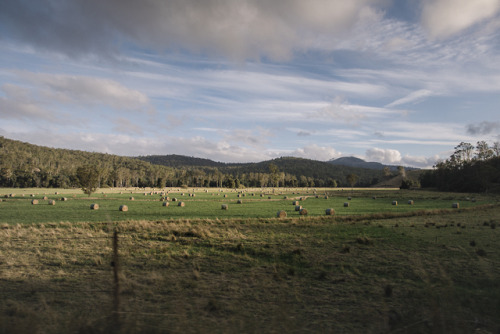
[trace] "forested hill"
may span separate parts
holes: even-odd
[[[237,180],[248,186],[260,186],[270,178],[272,173],[270,166],[275,165],[277,169],[275,177],[279,178],[279,182],[290,186],[347,186],[347,175],[355,173],[358,178],[357,186],[369,186],[379,182],[384,178],[383,171],[377,170],[337,165],[325,162],[301,158],[289,157],[284,157],[256,163],[227,163],[215,162],[211,160],[173,155],[167,155],[165,156],[150,156],[140,157],[141,160],[147,161],[153,163],[159,163],[166,166],[171,166],[187,168],[198,167],[207,171],[213,168],[224,174],[231,175]]]
[[[356,174],[356,186],[371,186],[393,175],[383,175],[383,171],[334,165],[329,163],[306,159],[287,157],[256,163],[223,163],[210,160],[176,155],[160,156],[149,156],[133,158],[107,154],[45,147],[8,139],[0,136],[0,187],[79,187],[79,180],[77,176],[77,168],[90,166],[99,175],[99,187],[147,187],[183,186],[230,187],[261,187],[268,186],[313,187],[333,186],[346,187],[350,185],[346,178],[350,174]]]
[[[198,158],[172,154],[173,155],[158,155],[140,156],[136,158],[144,161],[149,162],[153,164],[166,166],[171,167],[225,167],[227,164],[220,162],[216,162],[209,159]]]

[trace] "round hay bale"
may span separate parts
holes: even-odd
[[[55,192],[55,195],[59,195],[59,192]]]
[[[295,206],[295,211],[300,211],[302,208],[302,206],[298,205]]]
[[[286,218],[287,216],[287,215],[286,211],[282,210],[281,210],[277,212],[277,218]]]
[[[373,196],[372,199],[375,200],[376,200],[376,196]]]
[[[397,206],[398,204],[398,202],[396,201],[392,201],[392,205]]]
[[[414,201],[412,200],[408,200],[408,205],[413,205],[414,203]]]
[[[348,196],[348,200],[351,200],[353,198],[349,197]]]
[[[178,199],[176,198],[172,198],[173,203],[174,202],[178,201]]]
[[[134,201],[135,200],[134,197],[130,197],[129,200]]]
[[[165,201],[166,202],[163,202],[162,206],[167,207],[169,206],[169,202]]]
[[[180,207],[184,207],[185,206],[185,202],[179,202],[178,205]]]
[[[242,204],[243,203],[241,199],[237,201],[237,204]]]
[[[99,208],[99,204],[95,203],[94,203],[90,205],[90,209],[93,210],[98,210]]]
[[[47,200],[48,198],[49,197],[45,196],[44,195],[43,200]]]
[[[453,203],[452,206],[452,208],[457,209],[459,208],[459,203]]]
[[[243,195],[240,194],[238,194],[237,197],[239,198]]]
[[[347,202],[344,202],[344,206],[343,204],[344,207],[348,207],[351,205]]]
[[[119,207],[119,211],[126,212],[128,211],[128,206],[124,205],[122,205]]]
[[[36,205],[39,204],[39,201],[35,199],[34,198],[31,202],[32,205]]]
[[[228,204],[222,204],[221,207],[222,210],[228,210]]]
[[[288,196],[284,196],[285,201],[287,198],[288,200]]]
[[[318,199],[319,199],[319,195],[315,195],[315,198]]]
[[[325,194],[324,199],[328,199],[328,196],[326,195]]]
[[[2,198],[1,200],[0,198],[0,202],[3,202]]]
[[[227,198],[229,196],[226,194],[224,194],[224,198]]]
[[[269,195],[268,199],[272,199],[271,195],[270,197]]]
[[[68,201],[68,198],[63,197],[62,196],[61,201]]]
[[[335,215],[335,210],[333,208],[330,208],[326,209],[325,213],[327,214],[325,215]]]
[[[293,200],[292,205],[299,205],[300,202],[298,201],[294,201]]]
[[[17,195],[13,193],[8,196],[10,197],[14,197]]]
[[[260,194],[260,197],[264,197],[264,194]]]
[[[49,200],[48,204],[51,205],[55,205],[56,204],[55,200]]]
[[[304,216],[308,214],[308,213],[307,209],[303,208],[299,211],[299,214],[303,216]]]

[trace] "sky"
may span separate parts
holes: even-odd
[[[460,142],[500,142],[500,0],[162,0],[0,0],[0,136],[39,145],[129,156],[179,154],[225,162],[255,162],[290,156],[326,161],[344,156],[351,156],[387,164],[429,168],[441,159],[446,159]]]

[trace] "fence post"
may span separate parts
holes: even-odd
[[[114,278],[113,313],[114,330],[119,333],[120,327],[119,311],[120,307],[120,298],[119,293],[120,293],[119,270],[119,258],[118,247],[119,249],[118,242],[118,233],[115,229],[113,236],[113,258],[112,262]]]

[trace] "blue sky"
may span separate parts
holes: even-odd
[[[325,161],[342,156],[356,156],[366,160],[405,166],[430,167],[439,159],[447,158],[458,143],[485,140],[491,144],[500,140],[500,0],[337,0],[239,0],[142,0],[72,0],[1,0],[0,5],[0,135],[40,145],[132,156],[156,154],[180,154],[228,162],[256,162],[283,156],[295,156]]]

